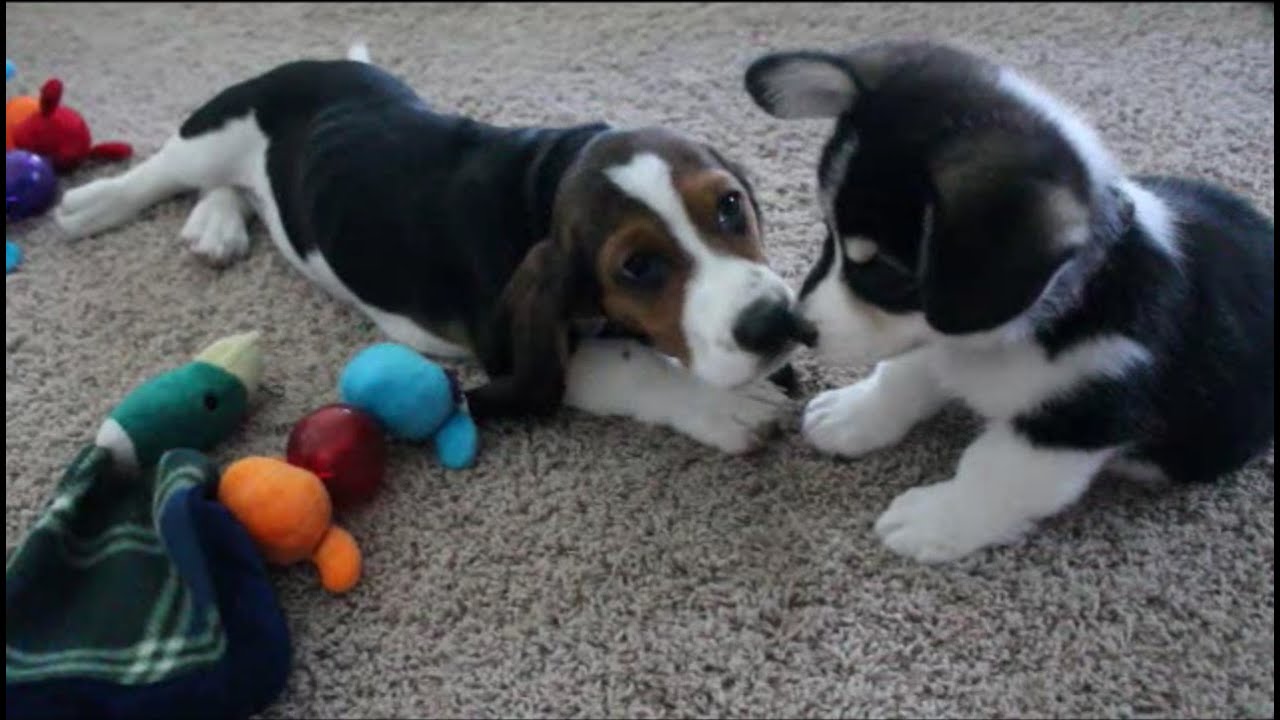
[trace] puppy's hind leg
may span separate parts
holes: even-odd
[[[99,180],[67,192],[55,212],[55,220],[70,238],[83,238],[119,225],[131,219],[146,208],[179,192],[198,189],[210,189],[240,183],[255,151],[261,152],[263,136],[251,116],[227,122],[219,128],[190,138],[175,135],[154,155],[119,176]]]

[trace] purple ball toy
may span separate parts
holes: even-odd
[[[6,152],[6,220],[19,220],[38,215],[48,209],[54,202],[57,192],[57,178],[51,165],[43,157],[20,149]]]

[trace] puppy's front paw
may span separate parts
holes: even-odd
[[[954,479],[938,483],[914,488],[899,495],[877,521],[875,531],[887,547],[896,553],[926,563],[937,563],[956,560],[986,546],[1013,542],[1029,529],[1030,521],[1025,517],[1001,511],[1001,498],[981,496],[979,489],[963,488]]]
[[[694,407],[695,414],[689,417],[686,422],[676,422],[678,426],[693,438],[730,454],[743,454],[761,446],[776,429],[788,406],[788,399],[782,391],[768,383],[758,383],[740,391],[719,393]]]
[[[822,452],[849,457],[857,457],[893,444],[900,439],[907,429],[887,409],[870,381],[865,380],[846,387],[821,393],[808,403],[804,412],[802,432],[808,442]]]
[[[241,202],[233,189],[219,188],[206,194],[195,206],[180,233],[181,237],[191,243],[192,251],[210,265],[217,267],[223,267],[248,254],[250,242]]]

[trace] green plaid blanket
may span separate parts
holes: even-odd
[[[135,684],[166,680],[225,653],[225,639],[216,605],[198,602],[168,555],[158,524],[164,505],[177,491],[201,486],[213,476],[207,460],[197,453],[171,453],[158,471],[146,478],[120,479],[109,474],[110,458],[108,451],[95,447],[84,450],[69,467],[50,507],[6,566],[7,584],[16,583],[26,590],[7,611],[6,680],[10,682],[81,676]],[[80,612],[64,613],[67,601],[74,603]]]
[[[260,558],[244,530],[213,497],[218,474],[209,459],[195,450],[172,450],[164,454],[152,472],[130,478],[115,472],[109,450],[88,446],[70,464],[49,507],[6,565],[6,716],[48,717],[52,715],[133,716],[244,716],[254,711],[280,691],[287,672],[289,645],[284,623]]]

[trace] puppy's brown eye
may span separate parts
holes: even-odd
[[[623,263],[620,270],[620,278],[625,283],[643,289],[656,289],[664,283],[667,275],[667,266],[662,256],[649,252],[634,252]]]
[[[747,229],[747,221],[742,194],[737,191],[730,191],[721,196],[717,203],[717,222],[719,229],[723,232],[735,235],[740,235],[745,233]]]

